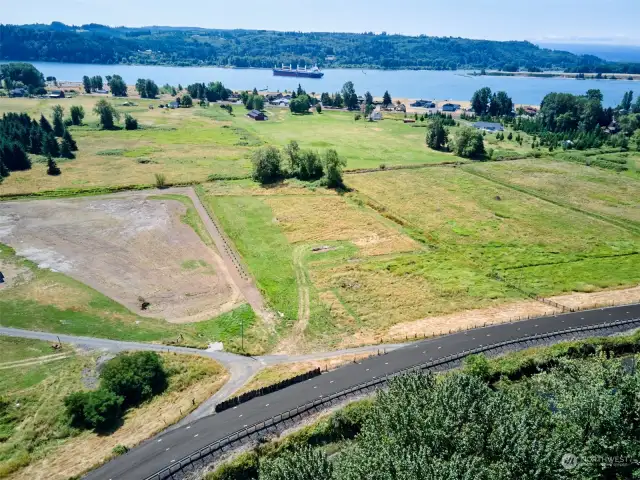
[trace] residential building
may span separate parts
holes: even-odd
[[[246,116],[256,121],[263,121],[268,120],[268,118],[263,112],[256,110],[251,110]]]
[[[461,105],[458,104],[446,103],[442,105],[441,110],[441,111],[446,112],[455,112],[461,108]]]
[[[477,129],[482,130],[489,132],[502,132],[504,131],[504,127],[500,123],[488,122],[477,122],[473,124],[473,127]]]

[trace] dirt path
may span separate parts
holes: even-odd
[[[168,193],[176,193],[186,195],[191,199],[208,232],[212,238],[221,257],[227,268],[230,277],[230,281],[237,286],[256,314],[260,317],[268,324],[273,326],[275,322],[275,318],[272,312],[267,309],[263,300],[261,293],[244,267],[237,252],[231,242],[226,238],[213,213],[206,209],[192,187],[186,188],[175,188],[162,191]]]
[[[67,358],[73,355],[73,352],[66,352],[62,353],[48,355],[16,361],[3,363],[0,363],[0,370],[11,369],[11,368],[31,366],[43,363],[47,363]]]

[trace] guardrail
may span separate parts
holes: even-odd
[[[380,388],[399,375],[433,369],[444,369],[470,355],[496,350],[519,344],[528,344],[551,338],[564,336],[577,333],[614,329],[640,323],[640,318],[580,327],[576,327],[558,331],[509,340],[464,351],[400,370],[391,374],[365,382],[325,397],[322,397],[275,416],[242,429],[212,443],[175,462],[161,470],[145,478],[145,480],[164,480],[169,478],[174,479],[176,474],[186,471],[189,466],[191,472],[209,464],[216,453],[222,453],[230,449],[233,445],[246,439],[250,439],[260,433],[270,433],[278,430],[277,426],[289,420],[300,417],[310,411],[317,411],[318,407],[330,405],[344,400],[352,396],[369,393]],[[210,461],[205,461],[209,456]]]

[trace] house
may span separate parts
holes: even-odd
[[[403,121],[403,123],[407,124],[408,123],[415,123],[415,119],[411,118],[404,118]]]
[[[174,109],[176,109],[180,107],[180,105],[177,101],[173,101],[168,104],[167,103],[167,108]]]
[[[482,130],[489,132],[500,132],[504,131],[504,127],[499,123],[489,122],[477,122],[473,124],[473,127],[477,129]]]
[[[26,96],[27,92],[25,89],[21,88],[16,88],[14,89],[9,91],[9,96],[12,97],[22,97]]]
[[[538,111],[535,107],[533,107],[527,106],[523,108],[525,114],[529,116],[534,117],[537,115]]]
[[[109,92],[107,90],[103,89],[96,89],[98,90],[93,90],[92,93],[101,94],[108,94]]]
[[[271,106],[272,105],[282,107],[289,107],[290,100],[289,100],[285,98],[279,98],[269,102]]]
[[[435,108],[436,106],[434,102],[420,99],[410,104],[410,107],[417,108]]]
[[[257,110],[251,110],[247,115],[247,117],[252,119],[256,121],[263,121],[268,120],[268,118],[264,113]]]
[[[369,121],[381,121],[383,118],[381,111],[379,108],[376,108],[369,116]]]
[[[443,112],[455,112],[461,108],[461,105],[458,104],[446,103],[442,105],[441,110]]]
[[[613,118],[611,122],[607,127],[603,127],[603,131],[606,133],[611,134],[615,134],[619,132],[620,130],[620,126],[618,122],[617,122],[615,118]]]
[[[61,90],[53,90],[48,96],[48,98],[54,99],[59,98],[65,98],[65,93]]]

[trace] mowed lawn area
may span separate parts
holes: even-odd
[[[640,236],[631,228],[607,221],[607,217],[633,220],[638,199],[632,192],[637,180],[607,170],[541,160],[477,163],[460,167],[439,167],[346,175],[345,182],[353,190],[342,197],[323,189],[312,190],[294,182],[265,189],[247,181],[218,182],[204,185],[199,192],[237,246],[266,297],[283,316],[278,335],[286,337],[299,319],[305,297],[301,292],[308,291],[311,315],[305,330],[307,348],[336,347],[352,342],[354,336],[365,342],[381,336],[395,324],[472,309],[496,307],[528,299],[525,292],[547,296],[637,285],[640,281]],[[569,187],[549,187],[548,196],[558,189],[551,202],[544,195],[521,190],[535,169],[557,171],[573,189],[566,199],[560,194]],[[612,210],[578,200],[597,193],[590,188],[593,182],[604,186],[599,195],[619,204]],[[505,177],[499,182],[488,179],[494,168]]]

